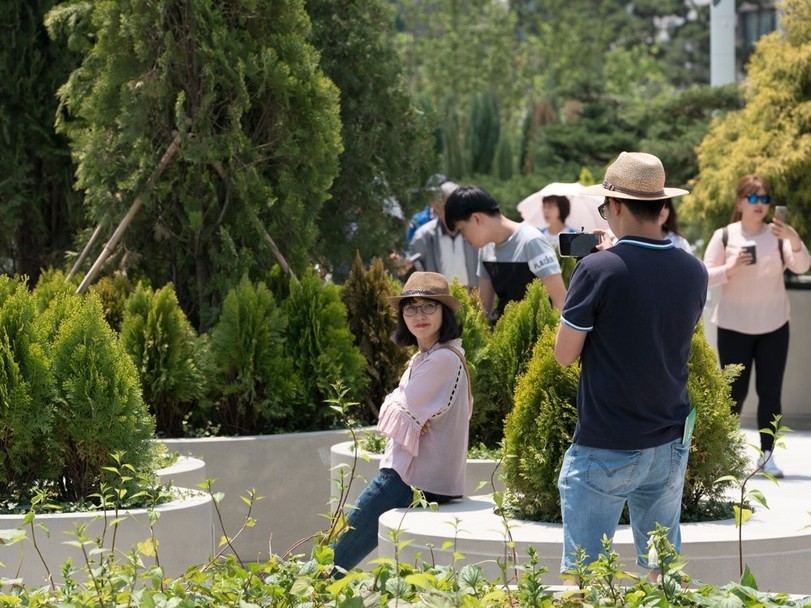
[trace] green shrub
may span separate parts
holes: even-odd
[[[340,299],[340,288],[332,283],[322,281],[314,272],[308,271],[301,278],[300,284],[290,283],[290,296],[282,303],[288,319],[288,354],[292,359],[301,384],[301,401],[297,406],[296,421],[300,423],[299,431],[320,430],[333,427],[339,422],[338,415],[325,403],[334,397],[333,385],[339,384],[348,388],[347,399],[357,402],[365,389],[365,359],[354,344],[348,325],[346,308]]]
[[[528,287],[523,301],[509,303],[505,309],[504,315],[498,321],[483,351],[476,362],[477,374],[474,396],[475,401],[470,433],[473,443],[483,442],[487,447],[496,447],[503,437],[503,424],[507,415],[512,409],[516,381],[525,371],[536,342],[545,327],[557,325],[558,314],[551,306],[547,292],[541,281],[536,279]]]
[[[180,307],[172,285],[168,284],[156,292],[149,288],[139,285],[126,302],[121,327],[121,342],[139,371],[144,399],[155,417],[157,430],[163,436],[176,437],[183,435],[183,421],[191,406],[204,396],[206,391],[205,355],[202,351],[205,341],[200,340]]]
[[[68,280],[64,272],[60,270],[48,269],[41,273],[36,285],[33,290],[33,294],[39,311],[42,312],[46,310],[53,299],[61,295],[67,295],[74,294],[80,283],[78,276]]]
[[[119,332],[123,321],[125,308],[128,299],[133,290],[133,284],[123,272],[117,271],[112,275],[103,277],[90,287],[89,291],[97,295],[101,303],[105,318],[112,328]]]
[[[369,382],[359,401],[367,406],[357,413],[357,422],[361,424],[372,424],[377,421],[378,409],[388,393],[396,387],[408,360],[408,350],[395,344],[390,338],[396,327],[397,313],[388,303],[386,297],[399,294],[398,283],[388,274],[381,259],[375,258],[366,270],[358,253],[341,291],[342,300],[346,307],[349,328],[354,338],[354,343],[366,361],[366,372]]]
[[[560,508],[557,481],[563,457],[570,444],[577,418],[576,400],[580,370],[579,363],[562,368],[554,359],[555,327],[546,327],[536,345],[526,371],[517,381],[515,393],[515,408],[508,414],[505,426],[505,453],[503,477],[510,494],[509,501],[517,516],[527,519],[560,521]]]
[[[58,471],[55,445],[52,438],[54,385],[47,356],[42,347],[40,333],[35,323],[37,312],[35,301],[22,282],[5,282],[6,286],[17,284],[15,292],[5,299],[0,309],[0,493],[13,499],[25,499],[38,481],[55,477]]]
[[[97,491],[100,484],[110,475],[102,468],[110,464],[111,454],[123,453],[125,461],[139,473],[148,474],[153,467],[155,448],[151,440],[154,435],[154,421],[142,399],[137,370],[113,331],[104,319],[100,302],[96,296],[90,295],[80,299],[75,307],[66,311],[68,315],[60,325],[53,347],[53,372],[56,389],[54,434],[61,450],[61,472],[57,480],[63,499],[77,500]]]
[[[730,483],[715,483],[716,479],[729,474],[740,479],[748,463],[745,438],[739,431],[738,417],[731,413],[730,381],[737,375],[738,369],[733,367],[723,371],[718,367],[716,354],[706,339],[703,324],[699,324],[694,333],[688,365],[690,372],[688,390],[691,404],[697,408],[696,421],[685,480],[683,506],[686,511],[694,511],[702,500],[717,501],[724,500]]]
[[[226,434],[250,434],[291,431],[295,429],[300,413],[296,408],[299,380],[296,374],[285,342],[286,316],[264,283],[253,284],[244,276],[238,285],[227,293],[218,321],[210,333],[211,358],[214,371],[211,386],[211,395],[214,406],[212,421]]]

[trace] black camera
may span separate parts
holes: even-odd
[[[562,257],[570,257],[581,258],[596,251],[596,247],[600,242],[600,236],[596,234],[582,232],[578,233],[563,233],[559,234],[559,250]]]

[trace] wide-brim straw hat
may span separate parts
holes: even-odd
[[[638,152],[622,152],[619,156],[607,169],[603,183],[585,188],[582,194],[604,196],[622,199],[641,200],[657,200],[670,198],[687,194],[689,191],[678,188],[665,187],[666,176],[664,168],[659,158],[650,154]]]
[[[414,272],[409,277],[400,295],[387,297],[388,304],[399,309],[399,303],[406,298],[423,298],[437,301],[443,304],[455,313],[459,311],[461,304],[455,297],[451,295],[448,282],[443,275],[433,272]]]

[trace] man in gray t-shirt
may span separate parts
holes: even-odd
[[[445,222],[449,229],[458,230],[468,242],[479,249],[478,275],[479,279],[479,292],[485,312],[494,320],[500,317],[507,303],[523,299],[527,287],[532,280],[540,278],[547,290],[553,306],[560,310],[566,295],[566,289],[562,279],[560,266],[552,246],[536,228],[510,220],[501,214],[497,203],[490,193],[477,186],[457,188],[445,203]],[[496,295],[499,300],[494,311]]]

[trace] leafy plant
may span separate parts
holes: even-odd
[[[537,341],[545,327],[556,326],[558,314],[551,306],[547,292],[540,280],[535,280],[528,286],[525,296],[520,302],[510,302],[496,325],[476,363],[476,382],[474,396],[474,410],[470,425],[471,442],[481,442],[490,447],[497,446],[503,435],[503,424],[508,414],[513,408],[513,398],[517,380],[526,369]]]
[[[287,340],[287,355],[291,358],[300,382],[299,402],[294,405],[297,419],[301,423],[296,430],[321,430],[334,426],[338,421],[333,411],[324,406],[332,394],[332,385],[339,383],[349,389],[348,399],[356,401],[363,392],[367,381],[365,376],[366,360],[355,345],[347,321],[347,310],[340,297],[340,287],[323,281],[312,271],[307,271],[298,283],[290,283],[290,295],[282,304],[288,319]]]
[[[127,301],[134,289],[132,282],[125,273],[117,271],[110,275],[104,276],[91,286],[89,291],[93,292],[99,297],[106,320],[114,330],[120,331],[124,317]]]
[[[76,277],[69,280],[63,271],[55,269],[49,269],[42,272],[33,290],[33,295],[36,301],[39,312],[45,311],[48,307],[52,300],[60,296],[70,295],[75,293],[79,283]]]
[[[214,370],[210,386],[213,405],[212,417],[225,434],[251,434],[267,432],[282,432],[294,430],[300,422],[297,408],[299,379],[295,371],[285,339],[287,324],[286,314],[263,282],[252,283],[246,276],[227,294],[219,319],[210,333],[211,358]]]
[[[386,297],[399,294],[399,290],[380,259],[376,258],[365,268],[358,253],[352,268],[341,290],[341,298],[347,310],[348,324],[356,345],[366,361],[366,372],[369,382],[361,398],[366,407],[360,412],[358,422],[369,424],[376,422],[379,407],[389,392],[396,387],[408,359],[408,351],[392,342],[391,337],[395,329],[397,317],[395,310],[388,304]]]
[[[126,351],[132,358],[139,372],[144,399],[155,417],[158,432],[169,437],[177,437],[183,434],[183,422],[191,407],[205,395],[207,385],[206,352],[207,340],[198,337],[179,305],[172,285],[168,284],[156,292],[140,284],[126,301],[121,328],[121,341]]]
[[[60,450],[60,472],[56,479],[59,495],[67,499],[78,499],[98,490],[107,477],[104,469],[111,454],[118,452],[125,453],[129,464],[139,473],[149,473],[154,465],[155,445],[150,441],[154,436],[154,421],[142,399],[137,370],[113,331],[106,322],[98,298],[92,294],[80,299],[61,324],[53,345],[53,376],[55,387],[54,435]]]

